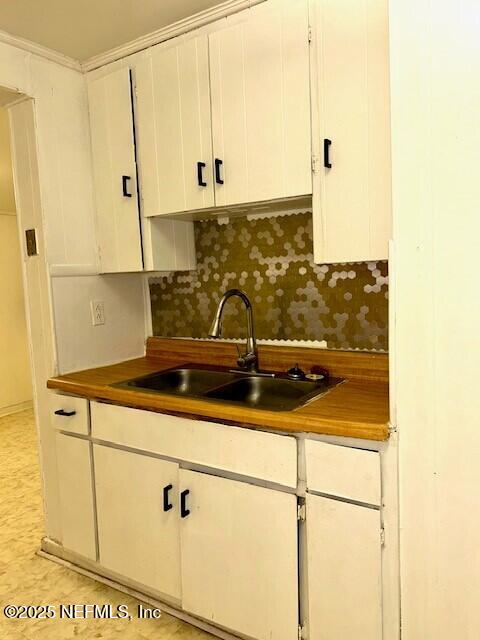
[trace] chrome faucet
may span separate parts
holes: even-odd
[[[246,352],[238,357],[237,364],[242,369],[246,369],[255,374],[258,370],[258,356],[254,334],[253,317],[253,313],[252,306],[249,299],[245,293],[238,289],[229,289],[222,297],[220,301],[212,324],[208,335],[213,338],[220,338],[222,330],[222,315],[225,304],[229,298],[236,296],[240,298],[245,305],[247,314],[247,331]]]

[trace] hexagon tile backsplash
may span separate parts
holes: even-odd
[[[245,290],[253,305],[257,338],[283,340],[326,340],[328,348],[386,350],[388,345],[388,269],[386,261],[329,265],[317,265],[313,261],[312,217],[310,212],[259,219],[236,218],[223,225],[214,220],[195,222],[195,236],[198,263],[196,271],[167,273],[149,280],[152,310],[154,336],[205,338],[219,301],[226,289],[235,287]],[[244,310],[237,299],[232,299],[225,308],[223,337],[237,338],[245,336]]]

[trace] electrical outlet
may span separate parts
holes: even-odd
[[[93,299],[90,303],[92,319],[93,326],[104,325],[105,323],[105,316],[104,301],[93,301]]]

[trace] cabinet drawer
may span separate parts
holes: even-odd
[[[72,433],[87,435],[89,434],[89,403],[87,399],[77,397],[52,393],[50,398],[51,418],[54,429]]]
[[[236,427],[105,404],[91,402],[92,436],[98,439],[154,453],[171,458],[267,481],[289,487],[295,488],[297,483],[297,455],[295,438]]]
[[[380,506],[381,498],[380,456],[378,452],[339,446],[317,441],[306,440],[306,463],[307,485],[308,490],[370,504]]]

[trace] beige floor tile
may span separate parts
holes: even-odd
[[[166,614],[159,620],[98,620],[93,619],[61,620],[8,620],[2,612],[7,604],[57,605],[66,603],[113,604],[128,604],[130,612],[136,613],[138,601],[115,590],[36,555],[40,540],[44,533],[36,435],[33,414],[28,411],[0,418],[0,640],[116,640],[212,640],[211,636]]]

